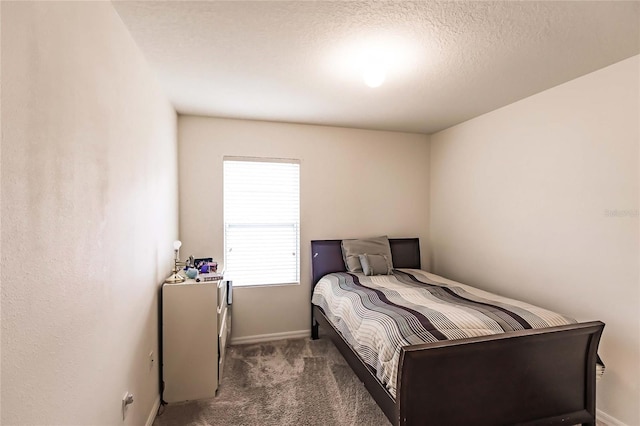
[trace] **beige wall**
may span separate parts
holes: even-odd
[[[387,234],[391,237],[421,237],[423,258],[427,260],[429,151],[427,136],[421,135],[292,124],[179,116],[180,234],[184,244],[183,255],[209,255],[223,261],[222,156],[245,156],[291,158],[301,160],[301,286],[235,288],[234,294],[232,334],[235,341],[253,336],[280,333],[306,333],[310,326],[310,296],[311,292],[310,241],[316,239],[351,238]]]
[[[2,411],[0,423],[7,425],[46,425],[144,425],[158,397],[158,348],[157,307],[159,286],[170,269],[172,240],[177,236],[177,157],[175,112],[154,84],[144,59],[109,2],[2,2],[2,225],[2,378],[1,387]],[[126,390],[136,395],[125,421],[121,420],[121,400]],[[152,349],[156,355],[155,367],[151,367],[148,354]]]
[[[628,425],[640,425],[640,316],[638,195],[639,191],[638,159],[639,129],[639,60],[636,56],[431,136],[431,264],[434,272],[473,285],[547,307],[583,320],[600,319],[607,324],[599,351],[607,366],[606,374],[598,386],[598,407]]]

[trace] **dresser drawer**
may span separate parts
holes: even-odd
[[[221,281],[218,281],[218,296],[217,300],[218,308],[218,312],[221,312],[221,309],[227,305],[227,281],[223,280],[219,280]]]
[[[222,330],[225,326],[225,321],[227,314],[228,308],[226,304],[219,308],[218,307],[217,318],[217,334],[220,335]]]
[[[225,308],[221,323],[222,325],[219,329],[218,341],[219,345],[219,356],[218,362],[219,364],[218,369],[219,379],[222,376],[226,353],[226,348],[228,341],[230,337],[231,325],[231,310]]]
[[[219,341],[219,351],[222,353],[226,347],[228,335],[228,329],[230,317],[228,310],[225,309],[224,313],[219,324],[219,335],[218,333]]]

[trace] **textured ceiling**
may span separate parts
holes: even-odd
[[[639,53],[640,49],[640,2],[586,1],[424,2],[269,2],[115,1],[116,9],[158,76],[160,82],[179,113],[426,133],[435,132]],[[386,81],[380,88],[372,89],[364,85],[353,61],[366,49],[387,48],[390,55]]]

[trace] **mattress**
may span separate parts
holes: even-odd
[[[320,279],[314,290],[311,302],[323,310],[328,319],[368,366],[375,372],[377,377],[386,387],[392,396],[396,395],[396,381],[401,347],[410,345],[496,334],[519,330],[542,328],[577,323],[574,319],[527,303],[503,297],[420,270],[410,269],[394,269],[392,275],[369,276],[345,272],[329,274]]]

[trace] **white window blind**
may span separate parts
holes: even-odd
[[[225,271],[233,280],[235,286],[299,283],[299,221],[299,162],[294,160],[242,159],[232,159],[224,158],[224,217]]]

